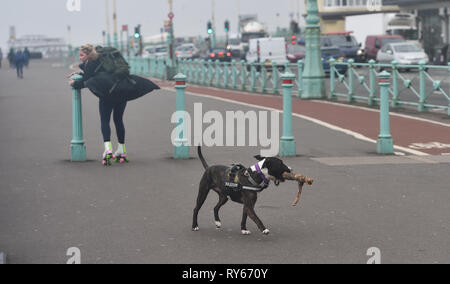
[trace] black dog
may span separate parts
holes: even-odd
[[[259,162],[250,168],[238,170],[232,181],[239,183],[240,187],[238,190],[230,190],[228,186],[230,181],[230,167],[218,165],[209,167],[204,158],[201,151],[200,145],[198,148],[198,155],[206,171],[205,172],[200,182],[199,191],[197,199],[197,203],[193,215],[193,223],[192,227],[193,231],[198,231],[198,214],[211,189],[218,193],[219,197],[219,201],[214,209],[214,215],[216,227],[220,229],[221,225],[219,214],[220,209],[228,200],[228,196],[233,201],[244,205],[241,226],[241,230],[242,234],[247,235],[251,233],[246,226],[247,217],[250,217],[256,224],[263,234],[269,234],[269,231],[255,213],[254,209],[257,198],[257,194],[269,186],[270,180],[274,180],[277,184],[280,182],[284,182],[283,173],[290,173],[291,169],[283,163],[283,161],[277,158],[267,158],[259,156],[254,156]]]

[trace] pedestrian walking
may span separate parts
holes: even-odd
[[[8,54],[8,59],[10,67],[11,68],[15,68],[15,53],[13,48],[11,48]]]
[[[17,72],[17,76],[19,79],[23,79],[23,69],[25,62],[25,56],[23,52],[19,49],[16,54],[14,60]]]
[[[2,50],[0,47],[0,70],[2,68],[2,64],[3,56]]]
[[[30,55],[31,55],[30,52],[27,47],[23,50],[25,51],[23,52],[25,56],[25,62],[24,64],[27,69],[29,67]]]
[[[102,164],[106,166],[111,165],[113,161],[122,163],[129,161],[125,145],[125,129],[123,118],[127,104],[127,102],[141,97],[159,88],[158,86],[151,81],[137,76],[129,74],[129,66],[128,64],[117,49],[107,47],[105,48],[99,46],[95,48],[91,45],[83,45],[80,50],[79,55],[82,63],[78,66],[81,70],[82,80],[75,82],[69,78],[69,84],[76,89],[88,88],[93,94],[99,98],[99,108],[101,127],[105,149],[102,158]],[[111,139],[111,131],[110,122],[112,113],[118,140],[118,144],[117,151],[113,154]],[[70,78],[77,73],[73,73],[68,77]]]

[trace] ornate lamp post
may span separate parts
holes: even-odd
[[[320,36],[321,32],[319,22],[320,24],[320,19],[318,15],[318,9],[317,0],[308,0],[306,23],[307,23],[305,32],[306,48],[305,67],[303,77],[304,91],[301,98],[308,99],[317,99],[324,98],[326,93],[325,86],[325,74],[323,69],[321,51]]]

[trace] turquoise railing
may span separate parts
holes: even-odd
[[[356,63],[352,60],[345,62],[336,62],[330,59],[330,92],[329,98],[334,100],[340,97],[345,98],[348,102],[359,101],[367,102],[371,106],[379,104],[380,98],[375,95],[379,93],[377,82],[378,71],[385,70],[391,71],[391,86],[389,89],[391,107],[395,109],[404,106],[412,106],[417,108],[419,112],[424,112],[430,109],[439,109],[445,111],[450,115],[450,62],[448,66],[438,66],[428,65],[424,62],[421,62],[417,65],[402,65],[395,61],[390,64],[376,64],[373,60],[368,63]],[[432,104],[428,102],[432,97],[441,104]],[[347,68],[346,74],[340,74],[338,71],[343,69]],[[413,73],[402,73],[401,70],[408,70]]]
[[[337,62],[333,58],[329,62],[330,66],[328,99],[333,100],[343,99],[350,103],[357,101],[366,102],[370,107],[380,103],[378,78],[379,72],[383,70],[388,70],[392,73],[389,91],[390,96],[389,100],[392,108],[399,108],[403,106],[416,107],[421,113],[432,109],[438,109],[446,112],[450,116],[450,66],[440,66],[426,65],[423,61],[418,65],[402,65],[395,62],[391,64],[378,64],[373,61],[366,63],[356,63],[352,60],[345,62]],[[268,64],[262,64],[254,63],[248,64],[244,61],[221,62],[208,60],[178,60],[178,72],[185,74],[188,83],[206,86],[266,94],[281,95],[281,74],[288,70],[296,76],[293,82],[293,94],[301,98],[304,90],[303,82],[304,62],[299,60],[297,64],[284,64],[280,66],[275,62]],[[168,80],[167,68],[170,64],[169,59],[161,58],[149,58],[129,57],[128,60],[133,74],[143,75]],[[405,74],[400,71],[405,69],[413,72]],[[345,74],[340,74],[339,70],[347,69]],[[440,103],[428,103],[432,99]],[[441,78],[432,78],[437,76]]]

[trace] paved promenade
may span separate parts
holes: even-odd
[[[212,192],[199,214],[200,232],[191,232],[192,213],[203,169],[192,148],[190,160],[176,161],[171,158],[173,149],[169,139],[174,125],[169,122],[175,107],[175,94],[171,83],[162,83],[163,89],[128,105],[125,116],[127,146],[132,163],[104,168],[100,162],[103,146],[100,131],[97,99],[87,91],[83,90],[83,117],[88,163],[70,163],[71,117],[71,93],[65,78],[70,71],[57,62],[33,61],[23,80],[16,79],[14,70],[0,69],[0,146],[3,151],[0,166],[0,251],[7,253],[9,263],[65,263],[67,248],[76,247],[80,249],[82,263],[366,263],[368,248],[379,247],[383,263],[450,263],[450,197],[448,193],[450,163],[447,158],[448,149],[412,149],[409,144],[435,142],[450,144],[448,127],[443,117],[438,124],[397,116],[393,116],[393,134],[396,145],[405,148],[396,150],[406,156],[378,157],[373,141],[377,134],[377,112],[319,102],[294,100],[294,133],[297,143],[297,156],[284,161],[298,172],[314,177],[317,181],[311,189],[306,189],[298,207],[290,206],[296,195],[296,184],[288,183],[267,189],[260,196],[255,210],[272,233],[263,237],[252,222],[247,222],[253,235],[245,236],[240,235],[241,205],[229,201],[221,211],[223,229],[217,230],[214,225],[212,209],[217,204],[217,196]],[[194,102],[202,102],[204,111],[258,110],[262,107],[280,109],[282,100],[277,97],[226,92],[190,86],[186,100],[187,110],[192,112]],[[252,156],[259,153],[259,147],[217,147],[203,149],[209,164],[254,163]],[[429,156],[413,155],[413,151],[418,151]],[[349,131],[365,136],[356,138]]]

